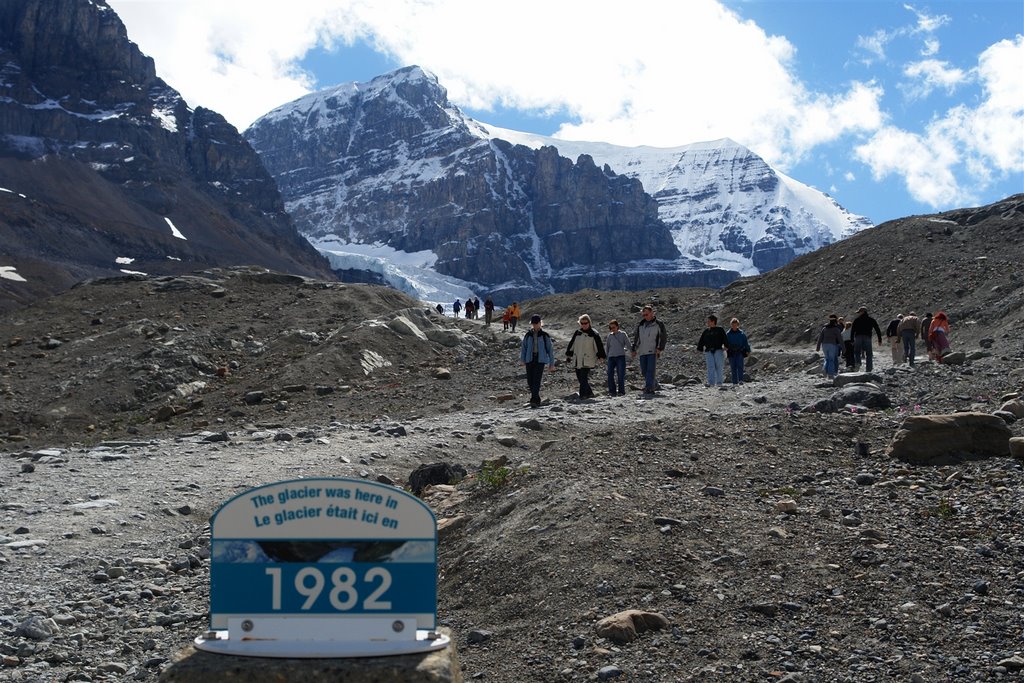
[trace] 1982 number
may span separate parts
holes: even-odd
[[[330,574],[331,587],[328,596],[331,606],[338,611],[346,611],[351,609],[360,601],[356,585],[357,576],[354,570],[346,566],[340,566]],[[300,609],[310,610],[325,589],[325,578],[323,573],[315,567],[306,567],[296,572],[293,583],[295,591],[306,598]],[[363,610],[391,610],[391,601],[380,599],[391,586],[392,580],[391,573],[381,567],[371,567],[362,578],[365,583],[379,583],[361,605]],[[265,568],[266,574],[270,576],[272,581],[272,610],[281,610],[282,584],[282,569],[278,567]]]

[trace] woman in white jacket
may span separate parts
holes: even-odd
[[[577,378],[579,382],[579,395],[581,399],[592,398],[594,393],[589,382],[589,374],[591,369],[598,366],[598,363],[606,358],[603,343],[599,334],[592,329],[590,316],[585,314],[580,316],[578,320],[580,327],[574,332],[566,350],[566,362],[571,362],[576,371]]]

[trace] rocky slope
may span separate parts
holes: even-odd
[[[206,266],[256,264],[306,275],[331,278],[328,263],[295,231],[272,180],[247,142],[217,113],[200,108],[192,111],[173,88],[156,77],[154,65],[128,38],[119,17],[101,0],[9,0],[0,7],[0,181],[0,265],[18,276],[0,277],[0,310],[6,310],[89,277],[117,275],[122,269],[153,274],[189,272]]]
[[[1024,543],[1018,512],[1024,505],[1024,463],[1003,455],[938,465],[904,463],[885,450],[910,414],[996,413],[1024,392],[1024,353],[1018,335],[981,336],[951,308],[954,348],[965,353],[964,363],[894,366],[882,350],[866,394],[887,399],[873,408],[813,409],[850,391],[823,380],[811,345],[763,336],[772,321],[758,319],[760,279],[729,290],[585,291],[527,301],[524,313],[542,313],[561,357],[578,313],[633,322],[640,304],[654,300],[671,338],[659,365],[662,390],[653,400],[639,398],[636,362],[630,364],[627,396],[578,401],[572,372],[561,366],[544,377],[545,406],[531,410],[517,353],[518,337],[482,323],[435,316],[407,297],[386,288],[323,282],[255,269],[218,269],[177,277],[133,277],[90,283],[0,320],[0,652],[3,680],[154,680],[174,655],[206,627],[209,572],[207,522],[216,507],[242,490],[286,478],[346,476],[404,483],[419,464],[445,461],[467,468],[465,481],[423,494],[444,525],[439,548],[439,620],[454,630],[466,678],[507,682],[621,680],[667,681],[1015,681],[1024,676]],[[704,362],[692,348],[706,312],[748,306],[755,356],[744,385],[724,392],[703,387]],[[659,613],[668,625],[623,643],[598,634],[599,620],[629,608]],[[936,291],[947,282],[948,248],[918,250],[916,280],[885,280],[886,286]],[[810,264],[799,262],[763,279],[788,273],[810,308],[828,310],[831,287]],[[1006,203],[934,217],[944,239],[1011,213]],[[956,299],[965,309],[1005,290],[1006,320],[1016,319],[1012,272]],[[1013,254],[1017,232],[989,228],[992,254]],[[872,258],[859,266],[865,282],[892,276],[892,263]],[[898,245],[903,229],[897,223],[866,233],[860,240]],[[480,464],[502,458],[508,471],[484,473]],[[1003,426],[1009,435],[1024,436],[1024,419]]]

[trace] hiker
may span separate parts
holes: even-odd
[[[904,318],[904,314],[899,314],[888,323],[885,335],[890,344],[892,357],[893,365],[900,365],[903,361],[902,344],[902,339],[898,332],[899,325]]]
[[[647,396],[654,395],[656,388],[655,376],[657,359],[665,348],[667,337],[665,325],[656,319],[653,306],[648,304],[642,307],[642,319],[638,324],[633,336],[631,348],[633,358],[639,357],[639,362],[645,385],[642,393]]]
[[[839,371],[839,352],[844,346],[843,329],[839,326],[837,314],[829,314],[828,323],[820,330],[817,340],[816,351],[824,351],[824,372],[829,379],[834,379]]]
[[[697,344],[697,350],[704,353],[707,376],[706,387],[722,387],[723,383],[724,363],[724,349],[727,344],[726,332],[717,325],[717,316],[709,315],[707,319],[707,327],[702,332]]]
[[[512,332],[516,331],[517,322],[521,316],[521,311],[519,306],[517,302],[512,302],[509,312],[510,316],[509,320],[510,324],[510,328]]]
[[[948,338],[950,327],[948,317],[942,310],[935,313],[929,329],[929,337],[932,347],[931,353],[936,360],[941,363],[942,358],[950,353],[951,350]]]
[[[913,368],[916,354],[916,340],[921,330],[921,321],[912,310],[908,315],[904,316],[898,327],[897,332],[902,342],[903,353],[903,357]]]
[[[509,331],[510,324],[511,318],[511,311],[510,307],[506,307],[503,311],[502,317],[503,329],[505,331]]]
[[[866,371],[871,373],[873,366],[873,354],[871,338],[873,331],[877,337],[880,346],[882,342],[882,333],[876,320],[868,315],[867,307],[861,306],[858,310],[858,315],[853,322],[853,337],[855,360],[855,365],[859,368],[863,356]]]
[[[465,303],[465,319],[472,319],[474,310],[473,306],[474,306],[472,299],[467,298],[467,300]]]
[[[593,398],[594,394],[589,381],[590,370],[598,365],[598,362],[606,359],[604,347],[600,335],[592,329],[591,320],[588,314],[583,314],[578,319],[579,328],[573,334],[566,349],[566,360],[573,364],[579,384],[579,399]]]
[[[479,314],[481,305],[478,297],[475,296],[473,300],[473,319],[479,319]]]
[[[748,339],[745,333],[739,326],[738,318],[732,318],[730,322],[730,329],[726,333],[727,344],[726,353],[729,360],[731,376],[731,382],[734,386],[743,384],[744,370],[744,360],[749,354],[751,350]]]
[[[929,334],[931,323],[933,319],[932,312],[927,312],[922,320],[921,327],[921,339],[925,342],[926,354],[930,359],[932,355],[932,344],[929,338]]]
[[[484,302],[485,318],[485,325],[489,327],[492,321],[493,314],[495,306],[492,299],[489,295]]]
[[[457,318],[459,317],[459,314],[462,309],[462,305],[460,299],[457,298],[454,302],[452,307],[453,311],[453,316]]]
[[[439,303],[438,303],[435,308],[439,315],[444,315],[444,308],[443,304]]]
[[[843,327],[842,335],[843,345],[843,353],[847,370],[853,370],[855,366],[854,342],[853,341],[852,321],[846,321]]]
[[[549,369],[554,370],[555,357],[551,337],[541,329],[542,325],[541,316],[536,314],[531,317],[531,330],[525,334],[521,344],[520,360],[526,369],[527,381],[531,393],[530,404],[533,408],[541,405],[540,388],[545,365],[549,365]]]
[[[605,341],[605,347],[607,358],[607,380],[609,396],[625,395],[626,353],[630,346],[628,335],[620,329],[618,321],[614,319],[608,323],[609,331]]]

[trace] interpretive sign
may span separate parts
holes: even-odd
[[[446,645],[448,639],[429,632],[436,622],[436,521],[430,509],[415,496],[390,486],[355,479],[327,478],[284,481],[248,490],[225,503],[211,519],[210,634],[195,641],[199,648],[230,653],[270,656],[360,656],[437,649]]]

